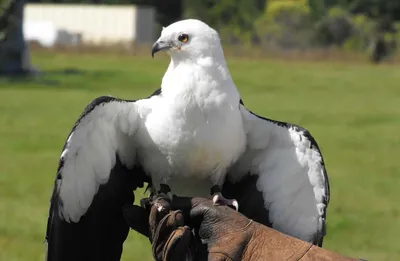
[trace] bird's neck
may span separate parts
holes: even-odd
[[[240,98],[238,91],[233,81],[225,60],[224,57],[212,56],[205,56],[197,59],[175,59],[172,56],[168,69],[165,74],[162,81],[162,90],[163,96],[175,99],[177,97],[193,97],[197,100],[200,99],[218,99],[222,96],[234,103],[238,103]]]

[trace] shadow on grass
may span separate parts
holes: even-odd
[[[118,74],[118,71],[106,70],[87,70],[75,68],[64,68],[66,69],[48,70],[43,70],[38,72],[28,73],[20,73],[4,75],[0,73],[0,89],[12,89],[19,88],[17,89],[46,88],[51,88],[81,89],[83,90],[92,89],[93,83],[98,82],[105,78],[109,78]]]

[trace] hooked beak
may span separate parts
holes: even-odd
[[[154,59],[154,54],[159,51],[167,49],[170,49],[172,47],[171,43],[163,41],[158,41],[154,43],[152,47],[151,54],[152,52],[152,56]]]

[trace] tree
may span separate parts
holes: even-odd
[[[318,1],[324,2],[326,7],[340,6],[345,8],[352,13],[356,13],[365,14],[370,17],[376,19],[380,19],[385,18],[394,21],[400,21],[400,0],[309,0],[311,4],[310,5],[314,4]]]
[[[12,0],[9,2],[1,0],[2,7],[0,11],[0,74],[11,74],[28,73],[33,71],[30,65],[29,52],[23,36],[23,11],[25,0]]]
[[[221,0],[217,1],[213,0],[185,0],[185,13],[187,17],[197,18],[203,21],[220,32],[221,36],[232,43],[239,42],[237,41],[247,42],[251,40],[254,32],[254,21],[264,12],[267,0]]]

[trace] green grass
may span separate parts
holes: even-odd
[[[228,59],[231,72],[246,105],[255,112],[265,116],[302,125],[310,130],[319,143],[324,155],[331,184],[331,202],[328,208],[328,232],[324,247],[350,256],[372,260],[400,260],[400,206],[399,202],[400,172],[399,150],[400,146],[400,68],[393,65],[374,66],[360,63],[293,62],[239,59]],[[34,80],[0,80],[0,259],[5,261],[44,260],[44,237],[50,196],[58,160],[64,140],[81,111],[95,97],[108,94],[129,99],[147,96],[160,85],[161,78],[169,60],[159,56],[153,60],[149,57],[78,54],[61,54],[46,52],[33,53],[33,62],[47,74]],[[125,244],[123,260],[151,260],[150,247],[147,239],[132,232]],[[76,68],[69,74],[61,73],[65,68]]]

